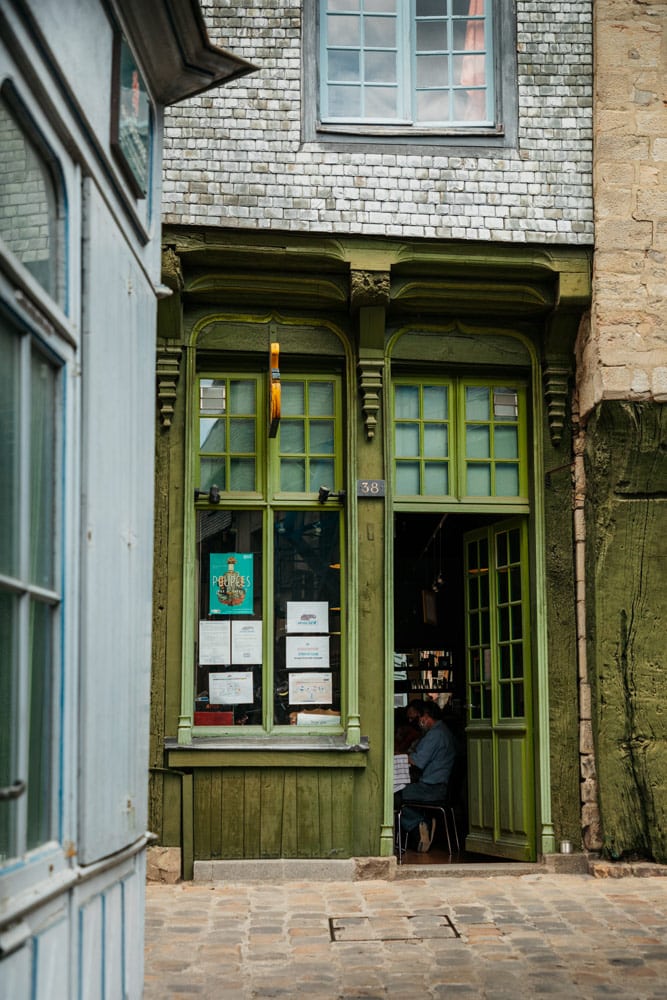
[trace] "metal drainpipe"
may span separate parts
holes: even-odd
[[[593,738],[591,695],[587,658],[586,595],[586,537],[585,514],[586,484],[584,460],[585,430],[580,421],[578,395],[575,391],[572,402],[574,474],[573,527],[575,543],[575,581],[579,712],[580,805],[583,846],[585,850],[598,851],[602,846],[595,750]]]

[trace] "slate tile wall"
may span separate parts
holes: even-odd
[[[351,232],[388,237],[442,238],[591,245],[593,237],[591,176],[592,51],[590,2],[517,0],[518,117],[516,146],[488,149],[379,144],[373,140],[354,146],[342,142],[304,141],[302,88],[313,86],[302,58],[302,29],[315,7],[306,0],[270,0],[260,5],[242,5],[212,0],[202,5],[211,41],[226,47],[233,38],[233,51],[261,67],[259,72],[167,111],[165,132],[164,221],[170,223],[340,234]]]

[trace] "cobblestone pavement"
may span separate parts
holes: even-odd
[[[612,998],[667,1000],[667,878],[598,879],[588,875],[532,874],[519,876],[408,879],[392,881],[158,884],[147,885],[145,1000],[291,998],[310,1000],[414,1000],[418,998],[473,998],[477,1000],[516,1000],[527,997],[583,999]]]

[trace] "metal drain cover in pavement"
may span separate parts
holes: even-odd
[[[373,917],[363,916],[329,917],[330,934],[332,942],[387,941],[394,940],[414,940],[460,938],[459,933],[447,914],[424,913],[411,915]]]

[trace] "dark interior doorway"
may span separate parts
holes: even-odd
[[[424,854],[409,851],[405,858],[406,863],[435,864],[456,861],[485,861],[479,854],[466,855],[463,846],[468,828],[466,774],[466,708],[464,556],[463,535],[498,520],[498,514],[451,514],[439,512],[400,512],[394,518],[394,584],[395,726],[397,730],[404,720],[406,706],[412,700],[429,698],[441,705],[444,720],[455,736],[459,749],[459,756],[451,784],[461,851],[449,856],[443,831],[439,830],[430,852]]]

